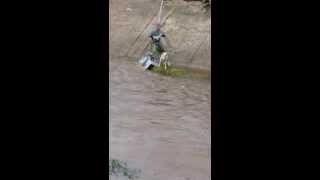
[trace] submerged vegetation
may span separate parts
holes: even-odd
[[[155,66],[151,68],[151,71],[165,76],[176,77],[184,77],[196,79],[210,79],[210,72],[205,70],[195,69],[179,67],[174,67],[170,66],[166,68],[162,65],[159,67],[157,67]]]
[[[179,77],[183,76],[187,74],[187,71],[185,69],[181,68],[177,68],[170,66],[166,68],[165,69],[164,65],[159,66],[161,67],[155,67],[157,66],[152,67],[151,71],[164,75],[169,76],[175,77]]]

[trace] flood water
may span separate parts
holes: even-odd
[[[141,173],[138,179],[145,180],[207,180],[211,179],[211,86],[210,80],[206,79],[172,78],[164,76],[147,71],[143,71],[142,67],[138,66],[135,59],[124,57],[111,57],[109,63],[109,157],[127,162],[128,166],[133,168],[140,169]],[[108,179],[118,179],[113,176]]]

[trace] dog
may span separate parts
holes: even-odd
[[[163,52],[160,56],[160,59],[159,64],[162,65],[163,64],[165,69],[166,71],[169,65],[170,67],[170,64],[168,58],[168,53],[167,52]]]

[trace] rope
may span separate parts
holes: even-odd
[[[161,15],[162,11],[163,3],[164,0],[162,0],[161,3],[159,13],[159,20],[158,21],[160,25],[161,22]]]

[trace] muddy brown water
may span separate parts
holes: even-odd
[[[210,92],[211,84],[209,79],[176,78],[164,76],[150,72],[146,72],[137,64],[135,59],[124,57],[111,57],[109,63],[109,157],[127,162],[128,166],[136,169],[140,169],[141,173],[139,179],[144,180],[211,180],[211,96]],[[109,179],[120,179],[115,177],[109,177]]]

